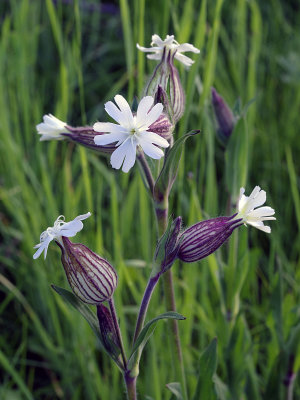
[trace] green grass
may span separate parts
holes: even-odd
[[[50,282],[68,289],[57,246],[51,244],[47,260],[32,261],[33,247],[38,241],[40,233],[62,213],[67,220],[88,211],[93,213],[76,239],[110,260],[117,270],[119,279],[115,300],[126,347],[130,345],[137,310],[150,270],[155,243],[155,230],[152,205],[135,167],[129,175],[111,169],[106,159],[69,143],[40,142],[34,128],[45,113],[51,113],[75,126],[106,119],[103,103],[120,92],[130,100],[141,96],[144,81],[156,65],[136,50],[135,44],[148,45],[154,32],[163,35],[174,33],[179,42],[191,42],[202,49],[188,73],[178,65],[187,96],[187,108],[175,134],[179,136],[192,129],[201,129],[203,133],[187,142],[177,181],[172,193],[170,212],[182,216],[186,226],[205,218],[228,214],[228,186],[231,186],[230,171],[238,171],[235,187],[245,183],[248,193],[257,184],[268,192],[268,204],[276,209],[277,222],[272,222],[272,234],[268,235],[250,228],[241,228],[220,251],[199,263],[188,265],[175,264],[173,268],[178,312],[188,317],[180,325],[189,396],[191,399],[197,384],[200,355],[214,337],[218,338],[218,361],[215,380],[219,399],[289,399],[283,381],[293,360],[293,373],[299,369],[300,278],[299,257],[300,250],[299,155],[300,64],[298,31],[300,15],[293,10],[293,2],[267,1],[160,1],[122,0],[113,4],[110,13],[99,12],[98,1],[80,2],[9,0],[1,2],[0,69],[0,262],[1,307],[0,338],[1,399],[125,399],[121,375],[105,354],[101,353],[91,329],[50,287]],[[245,104],[255,97],[255,102],[249,107],[246,128],[248,139],[244,157],[237,157],[239,149],[225,162],[224,152],[215,138],[215,129],[210,102],[210,88],[213,84],[232,108],[238,97]],[[173,396],[164,385],[174,380],[165,323],[160,323],[142,357],[138,389],[141,398],[168,399]],[[158,287],[151,302],[148,318],[163,312],[162,289]],[[294,399],[300,398],[299,377],[294,386]]]

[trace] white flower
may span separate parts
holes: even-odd
[[[87,214],[77,216],[73,221],[68,222],[64,222],[65,217],[61,214],[54,223],[53,227],[48,227],[47,230],[42,233],[40,237],[40,243],[33,247],[38,249],[33,256],[33,260],[34,259],[38,258],[44,250],[44,258],[46,258],[48,248],[49,244],[52,240],[55,240],[62,244],[61,236],[67,237],[71,237],[75,236],[78,232],[82,230],[83,224],[81,221],[91,216],[91,212],[85,213]]]
[[[147,55],[147,58],[157,60],[161,60],[164,48],[168,49],[175,53],[176,50],[175,58],[181,62],[185,65],[189,67],[195,62],[188,57],[180,53],[187,52],[200,53],[200,50],[188,43],[180,44],[174,39],[174,35],[167,35],[165,40],[163,40],[155,33],[152,37],[151,48],[147,48],[143,47],[138,44],[136,45],[138,49],[144,52],[152,52],[155,54]]]
[[[66,139],[60,134],[67,132],[66,127],[67,123],[64,122],[60,120],[51,114],[48,114],[43,116],[43,122],[39,124],[36,126],[38,133],[38,134],[42,135],[40,139],[41,141],[48,140],[62,140]]]
[[[242,222],[246,225],[248,224],[253,226],[265,232],[270,233],[272,229],[268,226],[264,225],[263,221],[268,220],[276,220],[276,218],[271,216],[275,214],[275,210],[270,207],[265,206],[263,207],[259,207],[266,202],[266,193],[263,189],[262,191],[259,186],[256,186],[252,192],[249,197],[244,195],[245,189],[243,188],[240,189],[240,195],[238,205],[238,214],[235,218],[242,218]]]
[[[144,97],[139,103],[136,115],[134,117],[127,101],[120,95],[116,95],[114,99],[118,107],[111,101],[105,103],[105,111],[119,124],[109,123],[104,123],[98,122],[94,124],[93,129],[97,132],[108,132],[110,133],[95,136],[94,141],[96,145],[105,145],[117,142],[117,149],[112,153],[110,161],[113,168],[120,169],[123,163],[122,172],[128,172],[135,162],[136,156],[136,149],[139,145],[147,155],[154,159],[160,159],[164,154],[162,150],[157,147],[158,146],[165,148],[169,146],[168,142],[156,133],[148,131],[149,127],[159,118],[163,110],[163,106],[160,102],[152,107],[154,101],[153,97],[149,96]]]

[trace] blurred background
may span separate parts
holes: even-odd
[[[230,177],[237,173],[237,185],[245,185],[247,195],[257,184],[267,191],[267,205],[275,208],[277,221],[270,222],[273,232],[269,235],[249,227],[240,229],[221,250],[199,263],[182,265],[178,261],[173,267],[176,289],[177,310],[188,318],[180,326],[189,395],[193,394],[197,381],[200,354],[214,337],[218,337],[218,363],[213,385],[216,399],[300,399],[299,369],[300,309],[299,227],[300,223],[299,173],[300,77],[300,1],[258,0],[185,0],[125,0],[106,2],[75,0],[1,0],[0,5],[1,28],[0,39],[0,307],[0,398],[4,400],[35,399],[125,399],[120,372],[100,349],[89,325],[50,288],[51,283],[68,289],[58,247],[51,244],[46,262],[41,258],[33,262],[33,246],[39,242],[39,236],[61,213],[69,220],[88,211],[93,214],[75,239],[108,259],[117,269],[119,281],[115,300],[126,347],[130,343],[139,304],[149,275],[156,238],[152,206],[136,167],[127,174],[111,169],[108,159],[68,142],[40,142],[35,127],[48,112],[76,127],[108,120],[103,105],[119,92],[131,102],[142,97],[144,84],[156,64],[136,49],[136,43],[149,47],[152,34],[174,34],[179,43],[189,42],[201,49],[200,55],[190,55],[196,61],[188,71],[177,64],[187,96],[186,112],[174,134],[177,138],[192,129],[202,129],[202,134],[188,140],[181,163],[177,181],[171,195],[170,214],[183,216],[185,227],[200,220],[232,213],[235,199],[230,198]],[[143,355],[138,383],[139,399],[175,399],[164,385],[174,380],[166,328],[163,322],[157,328]],[[250,100],[242,142],[229,152],[217,139],[217,128],[211,102],[211,86],[216,88],[232,110],[238,99],[243,108]],[[148,319],[164,311],[162,287],[158,287],[151,302]],[[239,157],[239,146],[246,146],[246,151]]]

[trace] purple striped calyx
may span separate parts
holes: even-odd
[[[97,314],[102,342],[102,343],[107,351],[117,363],[118,365],[122,367],[122,362],[119,356],[121,353],[121,348],[116,330],[113,321],[110,310],[102,304],[97,305]]]
[[[236,218],[237,214],[235,214],[230,217],[220,217],[199,222],[190,227],[183,232],[178,253],[178,258],[185,262],[196,262],[208,256],[218,249],[230,236],[236,228],[242,225],[242,218]]]
[[[62,245],[58,243],[62,251],[61,260],[70,285],[74,293],[84,302],[89,304],[98,305],[111,298],[117,285],[118,278],[115,269],[111,266],[109,262],[99,256],[84,245],[79,243],[72,243],[68,238],[63,236],[62,239]]]
[[[175,125],[183,115],[185,107],[185,96],[177,68],[174,65],[174,58],[176,54],[176,51],[165,48],[163,51],[161,61],[156,67],[145,89],[145,95],[149,95],[159,99],[159,100],[164,106],[164,110],[168,115],[171,122]]]

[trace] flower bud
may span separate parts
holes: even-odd
[[[236,219],[237,213],[230,217],[220,217],[200,222],[193,225],[183,232],[178,253],[178,258],[185,262],[195,262],[206,257],[215,251],[227,240],[234,230],[236,228],[242,225],[242,219]]]
[[[121,349],[118,337],[116,332],[111,314],[109,309],[101,304],[97,306],[97,315],[99,323],[101,337],[102,339],[102,343],[107,351],[114,359],[118,361],[120,353],[121,353]]]
[[[231,110],[222,97],[218,94],[214,87],[211,88],[212,94],[212,102],[214,111],[217,121],[218,127],[217,134],[219,139],[223,145],[227,145],[226,144],[234,128],[235,122],[235,118]]]
[[[165,105],[165,110],[169,115],[172,123],[176,124],[183,114],[185,107],[185,96],[177,68],[174,65],[174,58],[176,54],[173,50],[165,48],[162,54],[162,58],[160,62],[156,67],[152,76],[149,81],[144,94],[156,97],[159,92],[163,93],[165,100],[169,98],[166,108],[166,101],[161,102]]]
[[[159,273],[163,273],[170,269],[177,257],[180,242],[179,238],[182,221],[182,217],[177,217],[174,221],[169,224],[165,232],[160,239],[157,245],[154,258],[154,268],[152,274],[153,276]]]
[[[85,303],[97,305],[111,298],[117,285],[117,274],[113,267],[104,259],[82,244],[78,243],[73,243],[66,237],[62,236],[62,244],[58,243],[62,251],[62,255],[61,260],[70,285],[74,293]]]

